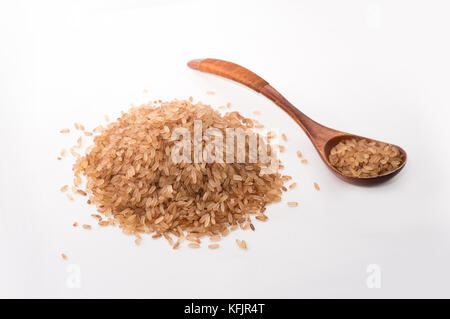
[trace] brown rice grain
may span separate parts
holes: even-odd
[[[403,154],[398,147],[388,144],[376,141],[371,141],[363,138],[359,139],[353,138],[349,138],[341,141],[330,150],[329,159],[330,163],[339,171],[343,174],[349,176],[354,176],[364,178],[379,176],[393,171],[397,169],[403,164],[405,159]]]
[[[93,130],[96,135],[83,156],[70,149],[71,153],[77,158],[73,168],[75,177],[74,182],[77,189],[83,182],[83,190],[89,197],[88,203],[95,205],[100,215],[108,217],[108,224],[117,225],[127,234],[149,233],[154,238],[176,235],[179,240],[184,237],[193,244],[200,246],[200,237],[225,236],[239,225],[252,228],[250,223],[251,217],[264,221],[268,218],[263,214],[268,204],[281,201],[281,194],[286,188],[282,185],[288,178],[282,177],[278,171],[268,174],[260,174],[265,166],[260,161],[245,163],[174,163],[171,158],[171,151],[176,142],[170,139],[173,131],[178,127],[193,128],[194,120],[203,120],[203,129],[214,128],[221,130],[224,134],[226,128],[245,129],[250,134],[258,135],[252,129],[254,122],[245,118],[237,112],[230,112],[223,115],[209,106],[199,102],[192,105],[192,100],[166,102],[155,105],[148,103],[138,107],[133,107],[105,127],[99,126]],[[174,246],[171,237],[167,240]]]
[[[85,191],[78,189],[77,188],[76,193],[82,195],[83,196],[87,196],[87,193]]]
[[[247,249],[247,245],[245,241],[246,240],[242,240],[236,239],[236,244],[237,242],[238,247],[244,250]]]

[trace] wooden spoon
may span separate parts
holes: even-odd
[[[241,66],[233,63],[221,60],[207,58],[209,59],[199,59],[188,62],[190,68],[218,75],[238,82],[262,94],[271,100],[285,111],[296,121],[309,137],[325,164],[339,177],[345,181],[355,184],[362,185],[369,185],[379,183],[387,180],[395,175],[405,166],[407,155],[403,149],[395,145],[403,155],[403,161],[401,165],[393,171],[373,177],[360,177],[344,175],[331,164],[329,160],[329,152],[336,144],[345,139],[351,138],[362,139],[379,142],[375,140],[335,130],[324,126],[314,121],[295,107],[267,82],[256,74]]]

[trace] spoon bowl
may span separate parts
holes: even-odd
[[[263,79],[251,71],[237,64],[226,61],[215,59],[198,59],[188,62],[188,66],[193,69],[218,75],[238,82],[262,94],[271,100],[287,113],[295,120],[308,136],[324,162],[332,171],[337,176],[343,180],[350,183],[360,185],[374,185],[388,180],[400,172],[406,164],[407,156],[406,152],[401,148],[393,144],[385,143],[386,144],[397,147],[402,155],[403,160],[400,166],[393,170],[383,174],[372,177],[361,177],[345,175],[333,166],[330,162],[329,157],[331,149],[340,142],[346,139],[365,139],[370,141],[384,143],[379,141],[339,131],[325,126],[316,122],[295,107],[267,82]]]
[[[380,183],[388,180],[398,174],[402,170],[406,163],[407,155],[405,151],[399,146],[379,141],[372,139],[351,134],[344,134],[331,138],[324,146],[324,156],[321,157],[336,176],[347,182],[358,185],[372,185]],[[395,170],[387,172],[386,173],[371,177],[359,177],[346,175],[341,172],[332,165],[329,160],[330,150],[339,143],[347,139],[351,139],[353,138],[360,139],[364,139],[368,140],[372,142],[377,142],[387,144],[396,147],[402,155],[403,160],[400,166],[395,169]]]

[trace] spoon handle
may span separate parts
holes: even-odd
[[[267,82],[256,74],[249,70],[237,64],[230,62],[222,60],[214,59],[207,58],[202,60],[193,60],[188,63],[189,67],[205,72],[210,73],[224,77],[233,80],[242,84],[260,93],[262,88],[269,83]]]
[[[319,152],[322,153],[325,145],[328,140],[343,133],[324,126],[314,121],[294,106],[286,99],[265,80],[251,71],[237,64],[222,60],[208,58],[201,60],[192,60],[187,64],[190,68],[218,75],[238,82],[262,94],[271,100],[291,116],[302,128],[311,140]]]

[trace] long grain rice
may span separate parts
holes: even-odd
[[[397,147],[385,143],[363,139],[349,138],[340,142],[330,150],[329,159],[331,164],[339,171],[345,175],[365,178],[379,176],[393,171],[400,167],[404,161],[404,156]]]
[[[251,228],[250,218],[254,217],[262,221],[267,220],[267,216],[263,214],[268,204],[281,201],[281,195],[286,179],[277,172],[261,175],[263,164],[259,162],[252,163],[173,163],[170,156],[172,147],[177,141],[170,140],[172,131],[180,127],[188,129],[193,137],[193,119],[202,121],[203,129],[216,128],[222,131],[225,137],[225,128],[244,129],[252,134],[259,135],[252,131],[253,121],[245,118],[237,112],[231,112],[224,115],[201,103],[193,104],[189,101],[173,101],[158,105],[148,104],[138,107],[134,107],[106,127],[99,126],[95,130],[94,144],[88,148],[85,155],[79,155],[71,149],[72,154],[77,157],[74,167],[74,183],[78,190],[82,183],[81,177],[87,178],[85,191],[89,197],[88,203],[96,205],[98,212],[111,218],[109,224],[117,224],[126,234],[147,233],[154,233],[153,238],[174,234],[181,239],[186,231],[186,239],[190,241],[189,247],[200,247],[200,238],[209,234],[221,234],[225,236],[239,225]],[[77,146],[81,146],[83,141],[79,138]],[[75,124],[76,129],[81,129],[81,125]],[[175,246],[172,240],[168,239],[171,245]],[[275,137],[272,131],[268,136]]]

